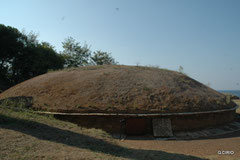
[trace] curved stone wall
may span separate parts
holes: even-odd
[[[65,114],[51,113],[57,118],[63,120],[72,122],[77,124],[80,126],[87,128],[96,128],[104,130],[111,133],[144,134],[148,133],[152,134],[153,132],[152,120],[155,119],[167,118],[171,120],[171,126],[173,133],[177,131],[186,131],[197,130],[209,127],[212,127],[228,123],[234,120],[236,113],[236,108],[231,109],[219,111],[197,113],[180,113],[163,115],[151,114],[124,114],[117,115],[111,114],[112,115],[104,114],[95,114],[97,115],[91,114],[88,115],[84,114]]]

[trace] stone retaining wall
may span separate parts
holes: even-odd
[[[170,118],[173,132],[178,131],[187,131],[196,130],[208,127],[211,127],[228,123],[234,120],[236,114],[234,110],[225,111],[211,113],[181,115],[169,115],[165,116],[159,115],[152,116],[152,115],[141,117],[136,116],[136,117],[132,116],[116,115],[60,115],[56,114],[53,116],[59,119],[72,122],[77,124],[80,126],[87,128],[95,128],[102,129],[108,132],[113,133],[134,133],[134,127],[136,131],[141,132],[138,134],[143,134],[148,133],[153,134],[152,127],[152,119]],[[141,123],[145,126],[138,125],[134,126],[135,125],[130,126],[131,131],[126,127],[133,121],[137,122],[137,119],[141,119]]]

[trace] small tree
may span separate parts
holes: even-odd
[[[83,47],[81,47],[79,42],[75,42],[75,39],[71,38],[73,37],[69,37],[63,42],[62,42],[64,50],[63,50],[62,54],[65,60],[65,67],[77,67],[87,65],[89,63],[89,59],[91,54],[91,52],[88,46],[88,45],[85,44]]]
[[[208,81],[207,86],[210,87],[211,85],[210,81],[209,83]]]
[[[180,73],[184,73],[184,68],[180,65],[178,70]]]
[[[118,61],[117,63],[113,57],[112,57],[110,53],[100,51],[96,51],[96,53],[95,51],[92,57],[91,55],[91,59],[95,65],[102,65],[106,64],[111,65],[118,64]]]

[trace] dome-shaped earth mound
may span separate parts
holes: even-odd
[[[76,112],[83,113],[87,112],[104,113],[158,113],[191,112],[211,111],[216,110],[233,108],[235,106],[232,102],[227,100],[224,95],[196,81],[181,73],[164,69],[153,68],[149,67],[128,66],[112,65],[106,66],[89,66],[52,72],[30,79],[11,88],[0,94],[0,99],[23,96],[33,98],[33,108],[37,110],[43,110],[59,112]]]

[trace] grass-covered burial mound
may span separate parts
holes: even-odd
[[[216,91],[181,73],[164,69],[148,67],[113,65],[107,65],[105,66],[89,66],[52,72],[30,79],[11,88],[0,94],[0,99],[19,97],[31,98],[31,106],[34,110],[67,113],[98,113],[98,116],[92,116],[92,120],[85,115],[76,117],[78,122],[86,126],[104,126],[103,123],[112,124],[107,126],[113,130],[118,130],[122,129],[122,122],[120,123],[122,119],[126,120],[125,128],[133,129],[136,124],[140,124],[140,129],[135,132],[153,132],[154,128],[148,126],[154,125],[151,119],[167,118],[171,120],[172,130],[182,130],[193,129],[225,123],[233,120],[235,115],[235,104],[223,94]],[[119,114],[110,120],[109,116],[99,115],[99,113],[110,114]],[[129,117],[134,120],[128,122]],[[215,111],[225,111],[219,113]],[[130,133],[135,131],[126,131]],[[135,120],[133,115],[136,114]],[[63,119],[70,119],[66,117]]]
[[[107,66],[90,66],[53,72],[42,75],[26,81],[9,89],[0,95],[0,99],[11,97],[16,97],[20,96],[33,97],[33,108],[39,110],[44,110],[60,112],[81,112],[134,113],[162,113],[185,112],[207,111],[223,109],[234,107],[232,102],[227,100],[226,96],[208,87],[181,73],[164,69],[130,66],[111,65]]]

